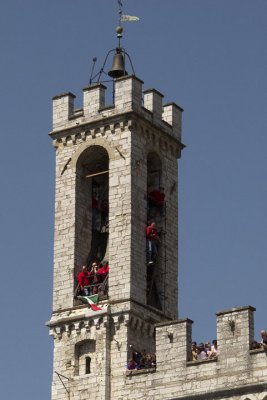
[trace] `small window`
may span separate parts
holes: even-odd
[[[95,360],[96,354],[95,356],[96,347],[95,340],[87,340],[87,339],[80,342],[76,343],[75,348],[75,364],[76,368],[75,371],[75,375],[80,375],[82,376],[86,374],[91,374],[93,370],[94,371]]]
[[[85,374],[90,374],[91,372],[91,359],[90,357],[86,357],[85,362]]]

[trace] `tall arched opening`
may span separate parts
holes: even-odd
[[[165,295],[164,290],[165,286],[164,282],[165,278],[166,256],[164,235],[166,230],[165,215],[165,197],[162,179],[162,164],[161,159],[156,152],[152,152],[147,155],[147,221],[146,242],[147,264],[147,304],[162,310]],[[156,230],[156,239],[152,237],[149,228],[153,225]]]
[[[98,145],[94,145],[85,149],[78,159],[76,167],[76,190],[75,247],[75,259],[74,278],[77,288],[77,277],[83,265],[87,265],[89,272],[93,263],[100,265],[103,261],[108,259],[109,195],[109,157],[105,148]],[[101,287],[101,295],[103,295],[103,287]],[[94,294],[91,289],[91,294]],[[104,293],[107,294],[107,289]]]

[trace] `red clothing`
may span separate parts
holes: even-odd
[[[146,237],[148,240],[152,240],[157,239],[159,238],[158,233],[156,228],[153,228],[150,224],[148,227],[147,225],[146,232]]]
[[[154,190],[148,194],[149,199],[155,203],[160,205],[164,204],[165,199],[165,195],[164,193],[159,191],[160,190]]]
[[[92,282],[92,277],[90,277],[90,273],[87,271],[81,271],[78,275],[78,282],[81,288],[82,287],[87,286],[91,284]]]
[[[104,265],[99,269],[97,270],[97,274],[102,275],[106,275],[109,271],[109,265],[107,264],[108,265]]]
[[[98,209],[98,203],[97,199],[93,197],[92,200],[92,209]]]
[[[132,370],[137,369],[137,363],[133,360],[129,361],[127,364],[127,368],[128,370]]]

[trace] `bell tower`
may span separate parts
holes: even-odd
[[[174,103],[163,104],[163,95],[155,89],[143,90],[143,82],[133,73],[128,75],[125,69],[126,52],[120,47],[115,50],[112,69],[107,73],[113,80],[114,104],[106,104],[105,99],[106,88],[99,79],[83,89],[83,108],[75,109],[75,94],[65,93],[53,97],[53,128],[50,134],[56,153],[56,188],[55,213],[53,311],[51,319],[47,324],[54,339],[54,357],[52,391],[52,400],[71,399],[75,400],[112,399],[113,387],[124,386],[125,365],[133,348],[155,352],[154,323],[176,320],[178,313],[178,161],[184,146],[181,141],[181,123],[182,109]],[[82,302],[77,276],[84,264],[91,271],[92,262],[100,263],[108,259],[109,271],[100,284],[92,280],[88,286],[92,294],[98,297],[98,311],[94,310]],[[158,239],[156,245],[157,253],[151,261],[145,229],[153,222],[156,226]],[[160,192],[161,200],[158,204],[153,197],[152,192]],[[123,32],[117,30],[118,36]]]

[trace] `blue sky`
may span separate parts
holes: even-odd
[[[196,341],[211,340],[216,336],[215,312],[237,306],[250,304],[257,308],[255,315],[255,338],[261,328],[267,328],[265,297],[266,293],[267,231],[266,213],[267,201],[266,175],[267,171],[267,115],[266,111],[267,101],[267,1],[261,0],[124,0],[125,13],[140,16],[140,22],[125,24],[124,46],[132,58],[137,76],[145,81],[144,88],[154,87],[165,95],[165,102],[174,101],[185,109],[183,123],[183,141],[187,146],[180,161],[179,188],[180,192],[179,253],[179,288],[180,316],[194,319],[193,336]],[[44,323],[51,316],[54,189],[54,153],[48,133],[51,129],[51,96],[70,90],[77,95],[77,106],[81,105],[82,89],[88,84],[92,57],[98,57],[98,68],[108,50],[116,46],[114,28],[117,23],[117,5],[115,0],[59,0],[42,2],[38,0],[10,0],[0,5],[1,146],[0,251],[2,276],[0,293],[2,305],[0,339],[1,355],[0,392],[2,398],[27,400],[35,398],[42,400],[49,399],[52,368],[52,343]]]

